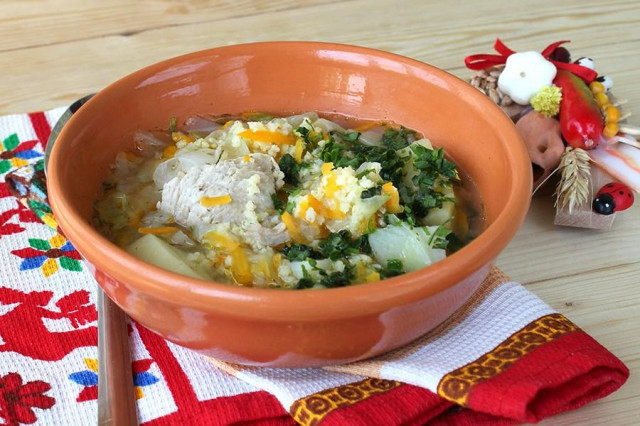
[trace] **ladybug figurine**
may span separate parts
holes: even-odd
[[[611,182],[611,183],[604,185],[597,193],[592,205],[593,210],[600,214],[607,215],[630,208],[634,201],[634,196],[632,191],[624,184],[617,182]]]

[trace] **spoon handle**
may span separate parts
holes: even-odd
[[[135,400],[133,389],[133,380],[129,347],[126,317],[119,307],[106,296],[101,288],[97,285],[98,325],[98,425],[103,426],[121,426],[138,425]],[[48,160],[58,135],[71,116],[85,104],[93,95],[91,94],[77,100],[64,112],[52,130],[46,145],[44,160],[45,174],[47,171]]]
[[[100,426],[112,425],[116,426],[127,425],[138,425],[133,387],[131,363],[126,319],[125,315],[116,304],[105,295],[103,290],[98,288],[98,422]]]

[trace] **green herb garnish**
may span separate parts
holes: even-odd
[[[315,148],[318,142],[324,138],[322,132],[317,132],[310,123],[308,119],[305,119],[305,121],[311,128],[311,130],[306,127],[300,126],[293,132],[303,139],[306,144],[310,145],[310,147]]]
[[[446,237],[448,243],[447,245],[447,249],[449,253],[454,253],[461,249],[463,247],[468,243],[468,241],[464,241],[458,237],[455,233],[451,232]]]
[[[449,243],[447,237],[452,231],[444,225],[446,224],[443,224],[438,227],[430,237],[428,242],[431,247],[439,249],[446,249]]]
[[[286,205],[284,201],[279,198],[275,193],[271,193],[271,199],[275,210],[281,215],[284,211],[285,205]]]
[[[451,179],[457,178],[458,176],[455,164],[444,158],[444,152],[442,148],[433,150],[418,144],[414,144],[410,146],[413,154],[413,167],[418,171],[412,179],[412,188],[405,185],[399,186],[399,191],[402,202],[405,206],[405,218],[413,217],[415,222],[426,215],[430,209],[441,208],[444,202],[449,201],[455,202],[454,198],[444,196],[444,189],[452,185]]]
[[[314,286],[315,284],[311,278],[311,277],[304,265],[301,265],[303,276],[298,282],[296,286],[297,289],[301,289],[310,288]]]
[[[287,153],[283,155],[278,163],[279,168],[284,174],[284,181],[289,184],[295,186],[299,185],[299,178],[300,166],[291,155]]]
[[[346,265],[343,271],[335,271],[328,274],[322,274],[322,277],[320,281],[320,284],[328,288],[333,288],[349,286],[351,282],[355,277],[352,266]]]
[[[295,243],[291,243],[284,246],[282,250],[283,255],[290,261],[302,261],[312,257],[318,258],[318,253],[314,251],[312,247],[301,244]]]
[[[324,162],[330,162],[334,164],[334,167],[351,167],[355,169],[366,160],[363,158],[353,155],[348,145],[336,142],[332,136],[329,141],[323,146],[320,156]]]
[[[318,246],[318,250],[322,256],[331,260],[338,260],[361,252],[370,254],[371,250],[369,246],[367,237],[364,235],[354,240],[351,234],[348,230],[343,230],[336,233],[331,233],[328,238],[320,242]]]
[[[399,129],[394,129],[390,128],[385,131],[382,138],[383,143],[388,147],[394,150],[398,150],[407,147],[411,142],[410,138],[414,140],[415,131],[402,127]]]
[[[354,176],[358,179],[360,179],[372,172],[375,172],[376,170],[372,168],[370,168],[362,171]]]
[[[357,142],[358,139],[360,135],[360,132],[356,132],[354,131],[342,133],[337,131],[333,132],[338,135],[341,139],[347,142],[352,143]]]
[[[387,278],[396,276],[404,273],[404,269],[403,262],[398,259],[391,259],[387,261],[387,265],[380,272],[381,278]]]
[[[419,170],[435,178],[439,176],[449,179],[457,179],[458,175],[455,164],[445,158],[443,148],[435,149],[429,149],[419,144],[415,144],[411,146],[414,156],[414,167]]]
[[[380,186],[376,186],[362,191],[361,195],[361,199],[365,199],[370,198],[374,196],[381,195],[381,188]]]
[[[285,211],[291,214],[294,211],[295,207],[295,203],[292,201],[288,201],[285,208]]]

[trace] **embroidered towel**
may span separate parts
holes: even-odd
[[[578,407],[612,393],[624,383],[629,373],[623,363],[578,327],[495,268],[472,299],[437,329],[407,346],[377,358],[331,368],[290,370],[244,367],[206,358],[169,343],[132,321],[130,329],[134,378],[139,420],[145,424],[227,424],[237,422],[268,424],[483,424],[506,424],[532,422]],[[43,148],[52,126],[65,109],[61,108],[49,112],[0,117],[0,262],[5,280],[0,284],[0,417],[5,423],[74,424],[83,425],[95,422],[97,415],[97,313],[95,307],[95,283],[72,244],[60,233],[47,202],[42,165]]]

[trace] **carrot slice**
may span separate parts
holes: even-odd
[[[179,231],[177,227],[170,226],[167,226],[163,227],[144,227],[138,228],[138,232],[142,234],[165,234],[174,232]]]
[[[231,202],[232,200],[231,196],[227,194],[227,195],[218,196],[210,197],[202,197],[200,202],[203,207],[211,207],[226,204]]]
[[[388,183],[383,184],[381,188],[383,194],[386,194],[390,196],[389,200],[385,204],[386,209],[390,213],[398,213],[402,212],[402,208],[399,203],[399,195],[398,191],[391,182],[386,182]]]
[[[260,142],[266,142],[281,145],[285,144],[288,145],[294,145],[297,140],[296,136],[291,134],[287,135],[279,132],[274,132],[261,130],[255,131],[248,129],[238,133],[238,136],[247,139]]]

